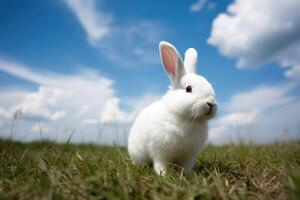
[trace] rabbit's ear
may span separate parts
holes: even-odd
[[[181,79],[185,74],[185,70],[183,62],[176,48],[171,44],[167,42],[163,41],[159,43],[160,50],[160,54],[163,65],[165,70],[171,81],[173,90],[174,89],[179,88],[181,88]]]
[[[198,54],[197,56],[197,52],[194,48],[191,48],[187,49],[185,53],[184,64],[186,72],[187,73],[196,73],[197,58]]]

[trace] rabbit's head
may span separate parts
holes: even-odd
[[[212,118],[215,114],[217,110],[217,104],[215,98],[215,94],[214,90],[212,86],[205,78],[201,76],[196,74],[197,55],[197,51],[193,48],[189,48],[185,53],[185,58],[183,62],[179,53],[175,47],[171,44],[167,42],[163,41],[159,43],[160,50],[160,54],[163,65],[166,72],[171,82],[171,85],[170,89],[164,97],[162,98],[165,105],[168,109],[178,117],[197,121],[202,120],[206,120]]]

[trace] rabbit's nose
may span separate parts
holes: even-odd
[[[207,105],[210,107],[213,107],[215,104],[216,103],[208,102],[207,101]]]

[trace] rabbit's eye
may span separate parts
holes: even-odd
[[[186,89],[187,94],[188,93],[192,93],[192,87],[191,86],[187,86]]]

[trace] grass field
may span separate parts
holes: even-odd
[[[298,142],[260,146],[228,146],[218,147],[208,146],[202,153],[197,162],[193,173],[188,177],[182,176],[180,170],[173,167],[166,177],[157,176],[149,166],[137,167],[132,165],[125,149],[113,147],[101,147],[93,145],[86,145],[56,144],[49,142],[39,142],[24,144],[0,139],[0,199],[300,199],[300,143]]]

